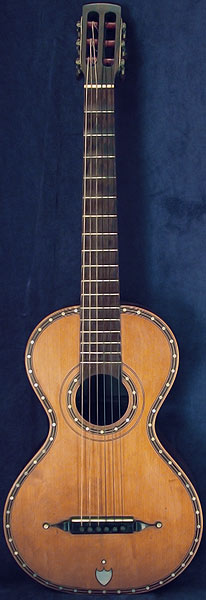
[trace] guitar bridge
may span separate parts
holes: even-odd
[[[56,527],[66,532],[73,534],[122,534],[139,532],[149,527],[161,528],[163,524],[159,521],[152,523],[148,523],[135,519],[132,517],[88,517],[82,516],[84,517],[73,517],[55,524],[43,523],[43,528],[48,529],[51,527]]]

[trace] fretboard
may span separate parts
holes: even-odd
[[[120,372],[121,356],[120,311],[117,218],[116,187],[114,105],[114,87],[105,88],[94,88],[85,89],[84,118],[84,157],[83,190],[82,245],[81,310],[81,360],[84,375],[105,371],[110,372],[114,375]]]

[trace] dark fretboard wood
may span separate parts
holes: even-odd
[[[103,87],[85,89],[84,118],[84,157],[83,190],[82,245],[81,310],[81,360],[83,377],[98,372],[110,372],[114,375],[119,375],[121,362],[120,306],[119,285],[118,241],[116,189],[115,146],[114,104],[114,90],[111,86],[107,88]]]

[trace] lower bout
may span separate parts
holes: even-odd
[[[161,529],[153,528],[148,528],[142,531],[129,534],[91,535],[73,535],[69,532],[65,532],[57,528],[50,528],[46,530],[37,527],[33,535],[25,535],[24,542],[21,549],[16,540],[19,551],[19,560],[22,555],[23,564],[29,567],[30,575],[34,576],[35,580],[49,586],[67,588],[65,591],[71,591],[75,589],[79,591],[90,590],[98,592],[107,591],[130,591],[150,587],[155,588],[173,579],[184,569],[184,558],[189,550],[188,545],[179,533],[180,523],[176,528],[168,522]],[[191,539],[194,534],[191,530]]]

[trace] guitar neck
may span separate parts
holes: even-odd
[[[120,311],[117,216],[116,183],[114,104],[114,85],[89,85],[85,84],[84,113],[84,149],[83,194],[82,238],[81,299],[81,362],[84,366],[84,374],[89,371],[96,372],[98,366],[99,372],[104,364],[104,370],[112,365],[113,372],[118,372],[121,364]]]

